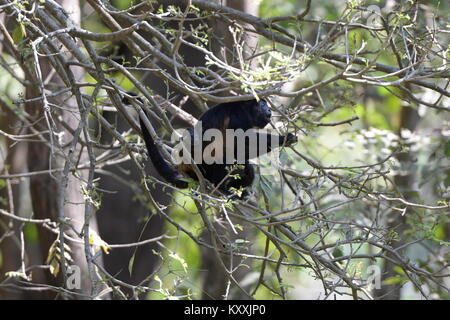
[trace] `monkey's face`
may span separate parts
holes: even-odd
[[[271,111],[268,106],[267,102],[265,100],[261,100],[254,105],[253,115],[255,123],[255,127],[258,128],[264,128],[270,121],[272,115]]]

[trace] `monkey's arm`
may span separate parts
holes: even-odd
[[[263,155],[271,152],[273,149],[285,146],[289,146],[297,142],[298,140],[294,134],[290,133],[284,136],[272,135],[272,134],[257,132],[256,135],[256,146],[252,145],[253,142],[249,139],[246,139],[246,149],[249,151],[246,151],[246,159],[252,159]],[[255,148],[255,151],[251,150]]]
[[[232,151],[233,158],[238,161],[238,163],[259,157],[265,154],[270,153],[273,149],[284,146],[290,146],[298,141],[297,137],[291,133],[284,136],[280,136],[262,132],[252,131],[242,136],[238,135],[234,137],[234,142],[231,146],[227,142],[227,138],[225,141],[225,155]],[[227,159],[230,159],[229,154]]]

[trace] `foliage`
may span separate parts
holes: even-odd
[[[0,11],[8,15],[13,28],[2,28],[3,44],[0,63],[0,106],[43,142],[51,146],[52,155],[64,158],[69,170],[84,183],[80,189],[87,212],[93,213],[101,206],[102,192],[93,179],[83,180],[80,172],[87,169],[92,173],[104,172],[111,163],[132,162],[141,179],[142,194],[136,197],[152,214],[160,215],[165,220],[165,228],[154,252],[159,264],[140,285],[122,283],[99,265],[100,248],[106,252],[116,249],[89,228],[90,213],[84,217],[83,230],[76,230],[75,238],[84,244],[90,271],[100,274],[100,282],[114,292],[115,297],[128,298],[116,284],[131,290],[134,297],[144,291],[150,299],[196,299],[202,296],[202,260],[207,255],[222,257],[219,272],[227,275],[227,291],[219,293],[227,297],[239,292],[246,297],[283,299],[305,297],[300,290],[310,282],[320,285],[320,299],[335,298],[371,299],[381,297],[380,291],[412,285],[418,297],[448,298],[449,261],[445,254],[449,241],[450,184],[449,169],[450,143],[449,41],[448,22],[449,5],[441,2],[382,1],[260,1],[259,17],[237,12],[212,1],[192,0],[190,8],[175,5],[165,6],[155,1],[86,1],[92,13],[76,28],[68,15],[53,2],[43,1],[31,8],[22,1],[0,0]],[[182,109],[187,100],[198,114],[214,103],[265,98],[277,115],[272,130],[296,132],[300,138],[296,146],[280,150],[277,166],[267,158],[257,162],[258,174],[250,199],[238,200],[224,196],[206,182],[191,183],[187,190],[178,190],[157,177],[148,177],[144,169],[146,163],[143,148],[136,135],[133,111],[147,110],[160,146],[173,147],[168,141],[177,120],[192,121]],[[9,219],[50,229],[59,238],[50,249],[47,263],[55,276],[66,267],[62,258],[72,261],[69,248],[64,254],[65,241],[73,241],[64,231],[75,227],[72,221],[62,221],[52,217],[47,221],[23,220],[2,204],[1,214]],[[63,134],[72,134],[74,144],[90,150],[87,163],[78,163],[69,144],[60,143]],[[134,101],[132,111],[121,104],[123,91],[138,91],[144,102]],[[133,129],[122,132],[103,115],[113,110]],[[65,108],[76,114],[79,127],[72,129],[60,115]],[[51,71],[59,77],[59,83],[47,81],[42,69],[43,57],[49,61]],[[8,134],[2,125],[0,135],[4,141],[28,140],[27,133]],[[374,288],[369,270],[383,269],[382,288]],[[166,206],[155,200],[153,189],[172,195],[172,201]],[[80,67],[87,73],[82,80],[74,78],[70,65]],[[145,79],[149,76],[164,84],[165,90],[157,90]],[[241,287],[237,274],[242,271],[253,281]],[[113,142],[108,146],[101,141],[102,129],[112,136]],[[27,280],[29,275],[23,269],[7,275]],[[4,166],[0,182],[14,179]],[[46,119],[46,127],[36,126],[36,116]],[[133,273],[135,253],[128,262],[128,272]],[[33,228],[24,236],[37,239]],[[75,96],[75,109],[66,102]],[[37,101],[40,108],[24,107]]]

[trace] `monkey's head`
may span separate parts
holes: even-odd
[[[251,100],[222,103],[211,108],[202,115],[199,120],[201,121],[203,130],[206,130],[211,128],[222,129],[239,129],[246,130],[254,128],[255,129],[263,129],[270,121],[272,114],[265,100],[259,100],[251,99]]]
[[[252,100],[254,101],[252,108],[251,114],[253,118],[255,128],[264,128],[270,121],[272,114],[271,110],[270,110],[266,101],[265,100],[261,100],[257,102],[256,100]]]

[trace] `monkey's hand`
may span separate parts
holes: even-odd
[[[291,133],[288,133],[285,137],[284,142],[284,146],[290,146],[298,142],[298,137]]]

